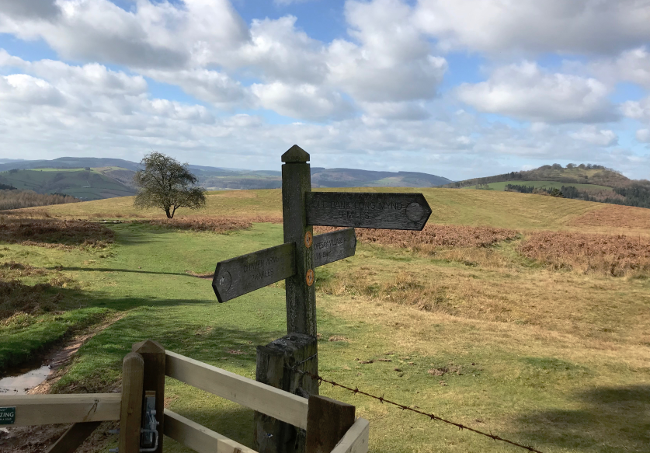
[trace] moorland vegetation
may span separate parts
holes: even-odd
[[[424,232],[359,230],[356,256],[316,269],[320,374],[331,379],[550,452],[597,452],[644,451],[647,446],[647,413],[650,408],[650,210],[513,192],[442,189],[423,189],[433,212]],[[8,211],[0,216],[0,280],[6,294],[13,294],[0,309],[0,368],[6,369],[73,332],[103,323],[106,327],[86,343],[51,388],[55,392],[110,391],[119,387],[122,359],[133,343],[148,338],[160,341],[166,348],[248,377],[255,376],[255,347],[286,334],[284,290],[281,282],[224,304],[217,304],[208,279],[218,261],[282,243],[281,199],[279,190],[209,192],[204,209],[183,212],[168,220],[158,208],[142,211],[132,208],[133,197]],[[370,451],[473,452],[517,450],[324,385],[320,393],[357,406],[357,414],[371,421]],[[168,379],[166,399],[168,408],[251,447],[253,412]],[[188,451],[170,441],[165,448],[172,452]],[[114,446],[115,438],[106,437],[103,449]],[[364,188],[358,191],[396,191]]]
[[[4,189],[0,188],[0,211],[32,207],[52,205],[56,204],[73,203],[82,201],[74,197],[64,194],[40,194],[30,190]]]

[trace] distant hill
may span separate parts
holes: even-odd
[[[514,172],[498,175],[450,183],[443,187],[460,188],[473,188],[487,190],[503,190],[546,195],[631,206],[650,208],[650,181],[644,180],[632,180],[614,170],[599,165],[585,164],[576,165],[570,164],[565,167],[557,164],[543,166],[533,170]]]
[[[599,165],[585,164],[576,165],[570,164],[564,167],[558,164],[545,165],[533,170],[514,172],[498,175],[479,178],[475,178],[451,183],[443,187],[459,188],[500,182],[527,181],[551,181],[569,184],[591,184],[612,187],[625,187],[630,185],[633,181],[616,171]]]
[[[312,175],[312,187],[435,187],[450,183],[449,179],[442,177],[425,173],[409,172],[388,172],[359,170],[342,168],[328,169],[317,167],[311,169]]]
[[[140,168],[140,164],[121,159],[103,158],[88,158],[66,157],[49,160],[17,160],[4,163],[0,162],[0,172],[7,171],[13,169],[35,169],[54,168],[69,169],[105,167],[118,167],[135,171]]]
[[[0,184],[10,185],[20,190],[29,190],[42,194],[63,194],[83,200],[93,200],[132,195],[136,194],[136,190],[111,177],[107,176],[96,170],[76,169],[68,169],[46,168],[42,169],[23,170],[15,169],[0,173]]]
[[[70,195],[83,200],[92,200],[131,195],[137,192],[132,180],[135,173],[140,167],[139,163],[120,159],[63,157],[51,160],[15,161],[0,163],[0,183],[15,187],[21,190],[32,190],[39,193],[57,193]],[[340,168],[332,170],[313,166],[312,171],[312,188],[347,187],[433,187],[451,183],[450,179],[425,173],[409,172],[385,172]],[[200,185],[209,190],[234,189],[272,189],[281,187],[281,171],[254,171],[194,165],[189,165],[189,169],[197,176]]]

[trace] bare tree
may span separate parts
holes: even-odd
[[[147,207],[157,207],[164,210],[168,218],[172,218],[178,208],[184,207],[195,209],[205,206],[206,200],[203,188],[196,186],[198,179],[189,171],[187,163],[182,165],[176,160],[159,152],[152,152],[144,157],[141,162],[144,169],[136,172],[133,180],[140,190],[134,201],[134,206],[142,208]]]

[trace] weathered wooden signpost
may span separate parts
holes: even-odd
[[[264,346],[258,346],[256,380],[307,398],[318,393],[317,381],[292,369],[298,365],[303,371],[318,374],[317,331],[314,280],[314,268],[354,255],[356,247],[354,228],[372,228],[422,230],[432,211],[422,194],[394,193],[311,192],[311,179],[308,153],[295,145],[282,155],[282,188],[284,244],[217,263],[212,285],[219,302],[224,302],[284,279],[286,291],[287,335]],[[260,413],[255,413],[255,450],[261,453],[304,453],[305,434],[294,427]],[[313,225],[347,227],[351,228],[314,236]]]

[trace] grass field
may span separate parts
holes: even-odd
[[[611,187],[592,184],[566,183],[551,181],[529,181],[513,180],[515,181],[497,182],[488,184],[489,189],[494,190],[503,191],[508,184],[550,189],[554,188],[561,189],[562,186],[573,186],[580,191],[595,192],[605,191],[612,192],[614,191]],[[473,189],[475,186],[469,186],[464,189]]]
[[[478,190],[465,190],[434,188],[427,189],[383,188],[345,189],[360,192],[422,192],[433,210],[429,222],[450,225],[486,225],[495,227],[528,230],[539,229],[638,235],[650,235],[650,210],[529,194]],[[256,220],[260,219],[280,221],[282,216],[280,190],[222,191],[208,192],[206,208],[197,211],[181,210],[176,214],[180,218],[190,218],[219,215]],[[132,196],[74,204],[32,208],[25,211],[60,218],[89,219],[115,219],[164,218],[162,211],[153,209],[142,211],[134,209]],[[331,189],[318,189],[326,192]]]
[[[398,236],[383,243],[370,232],[362,232],[355,257],[317,269],[317,294],[320,373],[325,377],[550,452],[647,452],[650,439],[650,268],[641,268],[615,276],[601,268],[581,268],[571,255],[553,254],[563,267],[526,254],[525,245],[555,234],[575,240],[577,231],[598,239],[597,233],[626,234],[623,248],[639,243],[641,256],[649,237],[650,210],[515,193],[431,189],[423,190],[434,212],[423,236]],[[181,212],[183,218],[230,217],[254,221],[250,228],[220,234],[171,228],[139,222],[111,225],[112,235],[106,234],[92,246],[77,234],[58,235],[53,245],[32,240],[32,245],[4,240],[0,248],[3,281],[17,281],[27,288],[47,284],[37,296],[45,304],[0,321],[0,361],[18,360],[9,351],[33,348],[55,340],[62,331],[120,314],[121,318],[86,344],[54,390],[60,392],[102,391],[119,383],[121,361],[132,343],[148,338],[160,341],[166,348],[251,378],[255,374],[255,347],[285,334],[285,303],[282,282],[219,305],[207,280],[189,275],[210,273],[218,261],[282,243],[282,225],[270,222],[260,223],[255,219],[278,220],[281,216],[279,190],[211,193],[207,208],[200,212]],[[523,451],[324,385],[320,393],[356,405],[358,415],[371,420],[370,451],[377,452],[508,452]],[[168,379],[166,401],[172,410],[252,447],[252,412]],[[130,207],[131,199],[112,199],[24,210],[38,215],[71,219],[134,218],[143,216]],[[187,451],[169,440],[165,452]],[[161,218],[160,212],[148,211],[143,218]],[[428,247],[414,247],[418,240],[429,243]]]

